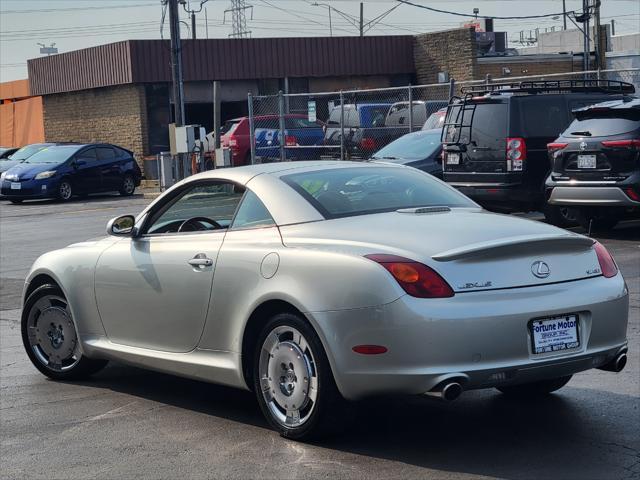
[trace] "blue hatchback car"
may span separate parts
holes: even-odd
[[[45,148],[3,173],[1,177],[1,195],[15,204],[28,199],[55,198],[66,201],[75,195],[84,195],[101,192],[116,191],[125,196],[132,195],[141,180],[141,172],[131,152],[123,148],[108,144],[57,144]]]

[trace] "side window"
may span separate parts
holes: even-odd
[[[189,188],[176,198],[171,199],[157,211],[153,215],[146,230],[146,234],[181,233],[200,231],[210,231],[228,228],[244,193],[244,188],[231,183],[223,182],[199,183]]]
[[[76,160],[80,160],[85,162],[88,163],[95,163],[97,159],[96,154],[96,149],[94,148],[89,148],[77,154],[76,159]]]
[[[98,147],[96,148],[97,152],[97,156],[100,161],[114,161],[116,157],[116,155],[114,151],[111,147]]]
[[[254,192],[248,189],[238,209],[235,217],[231,226],[232,229],[246,229],[267,227],[276,225],[274,221],[266,207]]]

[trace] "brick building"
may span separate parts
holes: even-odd
[[[436,83],[450,77],[459,81],[484,78],[487,73],[497,77],[572,71],[576,66],[571,55],[515,56],[479,57],[475,31],[471,27],[411,36],[332,37],[184,40],[183,45],[183,62],[186,123],[203,125],[210,132],[213,128],[213,83],[217,84],[220,104],[217,111],[222,121],[247,114],[247,92],[262,95],[274,94],[280,90],[291,93],[333,91],[342,89],[386,87]],[[44,136],[47,141],[111,142],[132,150],[138,158],[168,150],[168,124],[172,122],[171,73],[168,40],[130,40],[29,60],[28,65],[31,95],[42,96],[44,115]]]

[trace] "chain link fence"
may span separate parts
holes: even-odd
[[[249,122],[252,163],[324,159],[339,159],[343,160],[366,159],[383,147],[407,133],[423,129],[441,128],[445,109],[451,96],[460,95],[462,87],[487,83],[516,83],[530,81],[570,79],[615,80],[632,83],[640,93],[640,68],[623,70],[606,70],[517,77],[493,78],[489,76],[482,80],[413,86],[331,92],[283,94],[262,96],[248,95]]]

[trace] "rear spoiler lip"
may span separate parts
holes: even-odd
[[[583,236],[567,234],[544,234],[542,235],[524,235],[509,237],[501,239],[475,243],[435,254],[431,258],[436,261],[443,262],[458,260],[514,246],[531,245],[551,245],[553,244],[566,246],[585,247],[591,247],[595,242],[593,239]]]

